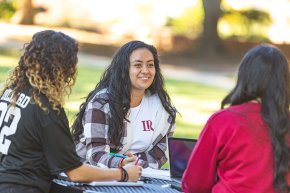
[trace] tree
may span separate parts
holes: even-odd
[[[202,0],[203,4],[204,13],[203,30],[202,34],[199,41],[198,51],[196,51],[200,54],[205,55],[215,55],[219,53],[223,53],[225,50],[222,42],[219,36],[218,31],[218,22],[220,18],[222,15],[221,4],[221,0]]]
[[[35,12],[32,4],[32,0],[18,0],[17,3],[17,10],[15,14],[12,19],[15,23],[27,25],[32,25],[34,24],[34,20]]]

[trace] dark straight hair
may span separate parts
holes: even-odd
[[[110,65],[108,67],[103,74],[100,81],[96,86],[94,90],[92,90],[86,98],[85,102],[81,104],[79,113],[76,116],[76,118],[72,127],[74,140],[77,142],[79,141],[79,136],[83,131],[82,119],[86,108],[90,100],[94,97],[96,93],[103,89],[107,89],[108,93],[108,99],[94,99],[102,104],[109,103],[111,117],[114,117],[109,119],[109,132],[110,142],[116,146],[121,146],[121,138],[123,134],[124,121],[130,108],[131,90],[131,83],[129,75],[130,57],[133,51],[142,48],[149,50],[152,54],[154,59],[154,64],[156,73],[152,85],[148,89],[151,94],[158,94],[164,108],[170,114],[172,123],[176,122],[175,121],[175,109],[172,104],[170,98],[168,94],[164,88],[164,79],[161,72],[157,50],[154,46],[145,43],[141,41],[130,41],[122,46],[115,54]]]
[[[286,180],[286,177],[290,170],[290,148],[286,138],[290,136],[289,111],[290,83],[288,62],[285,56],[278,48],[268,44],[262,44],[248,51],[245,55],[241,62],[238,73],[238,77],[236,85],[232,91],[224,98],[221,104],[221,108],[228,104],[231,105],[235,105],[250,101],[258,98],[261,102],[261,113],[264,120],[267,124],[270,131],[275,163],[274,186],[278,192],[289,192],[290,188]]]

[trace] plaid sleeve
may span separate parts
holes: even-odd
[[[149,166],[156,169],[160,169],[162,166],[168,159],[165,152],[166,152],[167,148],[167,137],[168,137],[172,136],[175,129],[175,123],[171,124],[169,124],[169,128],[167,133],[168,134],[164,136],[161,134],[159,135],[153,143],[154,144],[153,148],[146,152],[141,153],[141,159],[148,162]]]
[[[120,163],[121,158],[112,156],[108,154],[110,151],[110,142],[108,138],[108,131],[109,109],[109,105],[108,103],[104,105],[96,101],[89,103],[83,118],[84,132],[85,143],[86,149],[86,160],[91,164],[96,166],[100,163],[112,168],[118,167],[119,161]]]

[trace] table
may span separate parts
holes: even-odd
[[[99,193],[97,192],[107,193],[152,193],[156,192],[161,193],[180,193],[178,190],[174,189],[169,186],[168,186],[165,185],[170,184],[165,180],[156,179],[152,179],[149,181],[145,182],[143,186],[138,187],[118,186],[92,186],[84,184],[58,179],[54,179],[52,187],[50,193]]]

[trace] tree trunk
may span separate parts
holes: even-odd
[[[19,1],[18,2],[18,8],[15,14],[12,19],[14,23],[22,24],[27,25],[33,25],[34,23],[34,9],[32,4],[32,0],[21,0]]]
[[[201,37],[200,40],[198,48],[198,53],[201,53],[205,55],[214,55],[222,53],[225,51],[224,47],[220,38],[218,34],[218,28],[217,30],[218,25],[218,21],[221,16],[222,12],[220,7],[221,1],[222,0],[203,0],[204,17],[203,28],[203,32]]]

